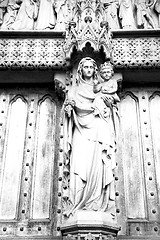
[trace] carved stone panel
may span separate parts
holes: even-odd
[[[117,169],[115,173],[115,179],[117,210],[118,221],[121,226],[121,230],[118,235],[138,236],[139,237],[151,235],[159,237],[159,156],[159,146],[158,142],[159,138],[159,90],[154,88],[139,88],[135,89],[131,88],[124,90],[121,100],[120,107],[120,131],[119,144],[117,154]]]
[[[150,95],[150,115],[152,126],[152,134],[153,138],[154,152],[155,164],[157,184],[159,200],[160,202],[160,148],[159,144],[160,140],[160,133],[159,129],[160,125],[160,110],[159,106],[160,102],[160,93],[159,91],[155,91],[152,95]],[[152,181],[152,176],[149,177],[150,181]]]
[[[112,50],[113,48],[112,54],[114,65],[119,68],[131,68],[129,69],[136,68],[159,68],[160,66],[159,58],[160,54],[159,43],[160,41],[159,37],[154,37],[154,32],[150,33],[148,31],[148,38],[146,33],[146,37],[142,36],[143,33],[133,32],[132,35],[131,35],[127,37],[127,33],[126,32],[126,36],[120,35],[119,36],[118,38],[116,37],[112,39]],[[149,34],[151,34],[151,37],[149,37]],[[113,35],[114,37],[114,32]],[[153,38],[152,36],[153,33]]]
[[[0,69],[6,69],[11,68],[15,70],[23,68],[27,70],[39,69],[43,70],[55,68],[62,66],[64,67],[66,66],[65,55],[63,49],[64,40],[61,33],[58,38],[54,34],[55,38],[50,39],[49,35],[44,35],[42,34],[40,38],[35,38],[34,34],[31,34],[32,37],[27,36],[24,40],[24,33],[17,33],[14,39],[6,37],[0,40],[0,49],[2,49],[0,56]]]
[[[57,190],[58,186],[58,171],[59,147],[59,129],[61,102],[54,93],[53,89],[40,88],[40,89],[23,88],[15,89],[0,89],[0,141],[1,145],[0,152],[0,190],[1,194],[0,201],[0,237],[31,237],[51,237],[60,235],[59,227],[60,223],[59,203],[61,198],[58,194]]]
[[[25,135],[26,120],[27,114],[26,103],[24,99],[18,96],[14,97],[9,104],[8,111],[8,118],[6,123],[5,139],[4,143],[3,152],[1,172],[1,184],[0,182],[1,190],[1,194],[0,215],[0,219],[13,219],[17,218],[18,212],[19,193],[21,177],[22,166],[23,158],[24,145]],[[1,122],[1,128],[5,126]],[[21,113],[19,116],[19,112]]]
[[[138,102],[136,97],[128,92],[122,100],[120,108],[121,120],[121,125],[120,130],[122,133],[122,146],[121,144],[122,152],[122,156],[124,175],[124,181],[126,209],[127,217],[130,218],[145,218],[145,200],[144,198],[145,192],[142,190],[145,189],[143,180],[144,178],[141,151],[141,140],[139,137],[139,132],[140,128],[139,121],[139,114],[137,110]],[[130,118],[127,116],[133,116]],[[134,201],[136,197],[137,201]]]

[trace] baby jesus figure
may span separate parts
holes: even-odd
[[[120,100],[116,92],[117,92],[118,86],[117,81],[118,81],[122,80],[120,76],[116,76],[114,73],[112,64],[106,62],[100,66],[100,79],[99,81],[97,80],[94,81],[93,91],[96,95],[96,96],[93,103],[93,107],[95,110],[95,115],[99,114],[99,115],[107,121],[108,117],[109,117],[112,115],[113,118],[113,107],[116,107],[117,102],[121,101]]]

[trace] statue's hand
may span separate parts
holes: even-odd
[[[102,98],[104,102],[107,106],[110,106],[113,102],[113,98],[112,97],[108,95],[106,97],[105,94]]]
[[[65,113],[69,116],[67,117],[71,117],[71,113],[75,105],[75,101],[73,100],[69,100],[67,99],[64,104],[64,109]]]
[[[96,93],[100,91],[102,87],[99,81],[98,80],[94,80],[93,83],[93,92]]]

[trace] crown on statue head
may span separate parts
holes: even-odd
[[[113,64],[109,61],[108,61],[104,62],[104,63],[100,65],[100,71],[104,70],[102,69],[111,68],[113,71]]]

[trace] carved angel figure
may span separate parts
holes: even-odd
[[[34,25],[36,18],[37,20],[38,10],[38,2],[35,0],[23,0],[23,1],[20,8],[14,23],[12,24],[11,28],[15,30],[24,30],[22,29],[28,30],[32,30],[34,29]]]
[[[77,83],[69,89],[64,105],[65,115],[66,116],[64,125],[65,133],[65,145],[64,149],[66,156],[66,162],[65,164],[70,166],[70,177],[69,196],[70,208],[66,210],[65,214],[68,216],[73,215],[76,211],[81,210],[98,211],[107,212],[108,221],[115,219],[115,199],[113,171],[115,167],[115,131],[116,127],[114,126],[117,116],[117,110],[113,105],[113,110],[105,104],[108,101],[107,94],[101,94],[100,89],[96,92],[94,92],[94,81],[98,80],[97,67],[96,63],[92,58],[86,57],[80,61],[77,72]],[[97,95],[103,97],[102,101],[104,100],[104,106],[101,113],[98,112],[94,102]],[[107,116],[100,114],[103,112],[105,113],[107,108]],[[109,88],[105,86],[104,89]]]
[[[137,12],[137,22],[138,28],[145,28],[145,21],[148,22],[149,25],[153,28],[155,28],[155,24],[153,20],[152,15],[150,13],[150,7],[154,4],[154,0],[135,0],[135,4]]]
[[[6,13],[5,12],[3,23],[1,27],[1,29],[7,30],[5,29],[11,29],[11,27],[15,20],[18,13],[18,11],[21,5],[22,1],[20,0],[9,0]]]
[[[136,27],[135,20],[133,14],[133,8],[132,1],[130,0],[121,0],[119,12],[119,16],[121,20],[121,24],[123,29],[135,29]]]
[[[39,30],[43,30],[52,29],[55,27],[56,21],[56,15],[55,11],[54,0],[41,0],[40,3],[40,5],[38,17],[35,27],[35,29]]]

